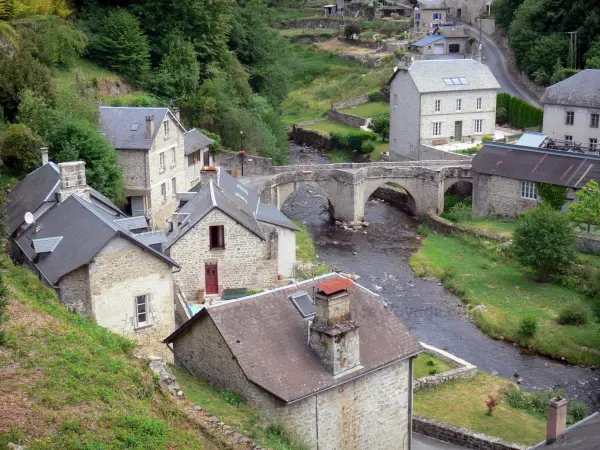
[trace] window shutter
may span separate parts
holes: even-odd
[[[152,300],[152,296],[149,294],[146,295],[147,316],[147,323],[152,325],[155,321],[154,310],[152,304],[153,304]]]

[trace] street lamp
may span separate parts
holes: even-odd
[[[243,135],[244,133],[242,129],[240,129],[240,147],[239,154],[241,158],[241,175],[244,176],[244,160],[245,152],[243,148]]]

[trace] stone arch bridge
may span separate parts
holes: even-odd
[[[350,163],[315,165],[281,166],[273,167],[273,175],[242,179],[243,182],[249,184],[258,191],[262,201],[273,205],[280,209],[291,194],[300,188],[306,186],[316,187],[329,200],[331,207],[330,211],[335,219],[343,221],[355,221],[363,218],[365,204],[369,197],[379,188],[390,182],[398,184],[406,190],[416,215],[424,215],[432,209],[439,213],[443,212],[445,192],[459,181],[466,181],[472,183],[472,174],[470,160],[462,161],[430,161],[367,163]]]

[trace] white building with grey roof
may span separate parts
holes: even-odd
[[[485,134],[494,136],[496,113],[496,98],[500,85],[488,67],[472,59],[460,60],[419,60],[411,64],[409,68],[397,68],[390,80],[390,156],[393,161],[429,159],[446,159],[443,152],[434,150],[434,147],[453,143],[478,142]]]
[[[164,245],[165,252],[180,263],[182,269],[174,276],[177,286],[189,300],[196,299],[199,293],[224,298],[233,290],[253,290],[269,288],[279,285],[279,279],[293,277],[296,263],[296,225],[273,206],[262,203],[257,195],[221,168],[203,171],[201,185],[197,186],[195,192],[185,193],[179,197],[185,202],[172,217],[170,230],[167,234],[167,241]]]
[[[171,357],[159,341],[174,330],[173,271],[178,269],[178,264],[145,241],[147,223],[144,217],[127,218],[118,208],[102,195],[87,186],[84,162],[71,162],[56,164],[49,162],[28,175],[8,195],[8,203],[4,210],[13,261],[24,265],[58,293],[61,302],[72,311],[93,319],[100,325],[131,339],[140,345],[142,353]]]
[[[600,69],[587,69],[547,88],[540,101],[544,106],[543,132],[549,137],[557,140],[571,142],[575,145],[579,144],[596,151],[600,150],[599,144],[600,140]]]

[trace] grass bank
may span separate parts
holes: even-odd
[[[296,257],[298,264],[297,277],[302,279],[325,274],[331,271],[328,265],[323,264],[319,264],[316,251],[313,240],[308,231],[306,225],[297,220],[292,220],[295,225],[299,227],[301,231],[296,233]]]
[[[479,327],[491,337],[518,342],[536,352],[559,359],[563,358],[574,364],[600,365],[600,322],[591,319],[584,325],[559,325],[557,318],[562,309],[575,304],[587,309],[592,318],[594,305],[587,297],[573,289],[554,284],[529,281],[525,271],[508,260],[496,249],[499,244],[468,236],[456,235],[448,236],[429,233],[418,253],[412,256],[410,263],[417,276],[432,276],[444,281],[445,286],[461,297],[465,302],[474,306],[484,304],[488,312],[478,311],[473,313],[473,317]],[[533,337],[523,337],[520,332],[520,321],[525,317],[533,317],[538,323],[537,331]]]
[[[546,423],[543,419],[535,415],[509,405],[507,401],[507,391],[518,388],[511,381],[484,373],[479,371],[477,376],[470,380],[458,380],[434,387],[417,391],[414,396],[414,405],[415,413],[438,421],[468,428],[495,437],[499,437],[508,441],[528,445],[536,444],[544,439]],[[487,415],[487,409],[485,402],[491,394],[500,403],[491,416]]]
[[[378,102],[370,102],[368,103],[362,104],[355,107],[349,108],[340,109],[339,111],[344,113],[349,114],[363,118],[373,118],[390,111],[390,106],[388,103]]]
[[[429,353],[425,353],[418,354],[418,356],[415,360],[413,378],[420,378],[445,372],[453,369],[453,366]]]

